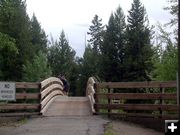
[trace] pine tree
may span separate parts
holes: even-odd
[[[64,31],[62,31],[59,38],[59,41],[56,41],[55,44],[50,47],[48,53],[48,60],[50,65],[52,69],[53,76],[58,76],[60,74],[64,74],[69,82],[70,82],[70,91],[73,92],[73,96],[74,94],[74,90],[71,84],[74,84],[75,82],[73,73],[76,67],[75,66],[75,52],[69,45],[69,43],[65,36],[65,35]]]
[[[44,30],[41,28],[41,26],[36,17],[34,13],[31,20],[31,33],[32,37],[31,42],[33,45],[33,47],[36,55],[39,51],[47,52],[47,37]]]
[[[95,15],[92,21],[92,25],[90,26],[88,34],[91,36],[89,40],[88,39],[88,44],[89,44],[87,48],[88,51],[91,47],[92,49],[92,53],[91,55],[93,56],[90,56],[91,58],[92,59],[90,65],[91,63],[91,69],[94,75],[98,75],[99,73],[99,59],[100,61],[99,57],[101,53],[101,49],[99,48],[101,48],[103,39],[104,27],[102,23],[102,19],[99,19],[98,15]],[[89,61],[84,60],[87,62]]]
[[[101,74],[103,78],[107,81],[121,81],[123,80],[124,64],[123,66],[125,39],[125,30],[126,26],[125,21],[125,17],[123,12],[120,6],[119,6],[116,11],[116,12],[111,14],[104,37],[104,39],[101,50],[102,54],[101,59]]]
[[[99,19],[98,15],[95,15],[92,21],[92,24],[89,29],[90,33],[89,31],[88,33],[91,37],[88,41],[92,48],[94,53],[97,54],[101,53],[100,52],[100,48],[102,43],[103,37],[103,35],[104,27],[102,23],[102,19]]]
[[[49,62],[52,68],[53,74],[53,75],[57,75],[56,76],[60,74],[61,73],[63,73],[69,76],[71,65],[73,63],[75,54],[75,51],[70,47],[68,42],[65,36],[65,35],[64,31],[62,31],[59,38],[59,41],[56,41],[54,45],[52,45],[49,49],[49,54],[48,56]]]
[[[140,81],[151,80],[151,78],[149,76],[150,73],[152,69],[153,64],[151,59],[153,54],[151,43],[150,44],[151,32],[148,23],[148,21],[145,9],[143,5],[141,4],[139,0],[133,0],[132,6],[129,12],[128,19],[127,18],[128,23],[127,28],[127,44],[125,48],[125,54],[126,76],[126,80],[129,81]]]
[[[90,76],[96,76],[97,74],[95,72],[94,67],[98,68],[97,67],[99,66],[95,65],[94,64],[94,59],[93,50],[90,44],[88,44],[85,49],[85,51],[83,57],[83,58],[78,60],[79,71],[79,75],[78,76],[79,80],[77,82],[78,93],[76,93],[82,95],[80,96],[85,95],[85,91],[84,90],[86,89],[87,81]]]

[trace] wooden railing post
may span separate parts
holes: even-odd
[[[39,114],[42,115],[41,110],[42,108],[41,103],[42,99],[41,96],[42,98],[41,93],[42,89],[41,84],[40,82],[39,87]]]
[[[160,93],[164,94],[164,88],[160,87]],[[161,96],[160,103],[162,106],[164,103],[164,101]],[[163,112],[160,108],[160,114],[162,118]]]
[[[179,81],[179,75],[178,74],[180,73],[177,73],[177,102],[178,112],[179,116],[178,116],[180,120],[180,94]]]
[[[111,102],[111,100],[109,96],[108,98],[108,106],[110,106]],[[112,109],[108,109],[108,116],[110,119],[111,114],[110,116],[111,110]],[[108,86],[108,94],[112,93],[111,92],[111,90]]]
[[[97,96],[95,95],[97,94],[94,94],[95,103],[99,103],[99,100]],[[95,93],[97,93],[98,93],[97,84],[96,82],[94,85]],[[94,106],[95,110],[95,112],[97,112],[98,114],[99,110],[98,108]]]

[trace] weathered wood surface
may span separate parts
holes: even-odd
[[[178,110],[178,106],[176,105],[166,105],[150,104],[104,104],[96,103],[95,106],[96,108],[101,109],[116,109],[131,110],[151,110],[156,111],[160,110],[167,111],[176,111]]]
[[[94,114],[95,112],[95,107],[94,109],[95,100],[94,96],[95,92],[95,86],[94,88],[95,82],[95,81],[93,77],[90,77],[88,80],[86,90],[86,95],[89,99],[90,104],[91,108],[91,110]]]
[[[40,94],[38,93],[16,93],[16,99],[40,99]]]
[[[40,106],[40,104],[28,104],[24,103],[18,104],[9,104],[3,103],[1,104],[0,105],[0,110],[28,110],[33,109],[34,110],[38,110]]]
[[[177,83],[176,81],[160,82],[150,81],[152,82],[108,82],[96,83],[97,89],[106,88],[162,88],[160,87],[165,88],[175,88],[177,87]]]
[[[40,83],[24,82],[16,82],[16,88],[22,88],[31,89],[29,88],[35,89],[39,89],[40,87]]]
[[[149,118],[147,117],[151,118],[155,118],[168,119],[177,119],[178,117],[177,113],[176,115],[164,114],[154,114],[140,113],[125,113],[121,112],[123,113],[118,112],[120,113],[114,112],[109,113],[107,112],[97,112],[94,114],[107,115],[118,116],[122,117],[126,116],[131,117],[141,117],[141,118],[145,117]]]
[[[61,96],[57,96],[48,108],[46,112],[44,112],[44,115],[47,116],[85,116],[93,114],[91,112],[89,101],[87,97],[69,97]]]
[[[153,99],[159,99],[166,100],[164,99],[168,100],[166,99],[176,100],[177,96],[176,93],[95,93],[95,97],[99,98],[108,99],[148,99],[146,100]]]
[[[63,89],[61,85],[57,84],[53,84],[51,85],[45,89],[41,92],[41,99],[42,99],[52,92],[56,90],[62,91]]]
[[[55,90],[53,91],[44,98],[41,102],[41,109],[43,109],[52,98],[58,95],[62,95],[63,96],[64,95],[62,91],[58,90]]]
[[[36,115],[40,115],[40,113],[38,112],[29,112],[31,113],[25,112],[21,112],[19,113],[0,113],[0,117],[10,117],[23,116],[29,116]]]
[[[59,83],[62,87],[63,85],[62,81],[58,78],[54,77],[51,77],[41,82],[41,89],[44,89],[47,85],[51,84],[50,85],[54,83]]]

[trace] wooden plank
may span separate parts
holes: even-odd
[[[0,104],[0,110],[24,110],[35,109],[39,109],[40,105],[41,104]]]
[[[97,98],[110,99],[146,99],[144,100],[148,99],[146,100],[153,99],[161,99],[166,100],[164,99],[168,100],[166,99],[176,100],[177,96],[176,97],[176,93],[112,93],[110,94],[106,93],[108,94],[102,93],[95,93],[95,95]]]
[[[16,93],[16,99],[39,99],[40,98],[40,94],[36,93]]]
[[[40,87],[40,83],[36,83],[26,82],[16,82],[16,88],[24,88],[31,89],[29,88],[35,89],[39,89]]]
[[[56,90],[52,92],[41,101],[41,109],[43,109],[52,98],[57,95],[64,95],[62,91]]]
[[[111,100],[112,99],[108,98],[108,104],[111,104]],[[108,94],[112,93],[111,92],[110,88],[108,88]],[[108,109],[108,113],[111,113],[111,109]],[[107,116],[110,118],[110,115]]]
[[[95,108],[102,109],[114,109],[118,110],[116,109],[129,110],[154,110],[152,111],[161,110],[159,109],[166,111],[177,111],[178,108],[177,105],[162,105],[146,104],[95,104]]]
[[[54,82],[55,83],[60,83],[62,87],[63,85],[62,81],[58,78],[54,77],[51,77],[41,82],[41,88],[42,90],[45,86],[46,88],[46,84],[47,85]]]
[[[179,85],[180,79],[178,74],[180,74],[180,73],[177,73],[177,104],[179,107],[178,113],[179,111],[178,115],[179,113],[179,120],[180,118],[180,83]],[[180,42],[180,41],[179,40],[179,42]]]
[[[141,113],[116,113],[110,112],[112,113],[104,112],[97,112],[93,114],[100,115],[114,115],[121,116],[136,117],[142,117],[140,118],[144,117],[148,117],[159,118],[170,118],[173,119],[171,118],[177,119],[178,118],[178,114],[171,115],[169,114],[162,114],[164,115],[159,114],[155,114]]]
[[[10,117],[23,116],[29,116],[36,115],[40,115],[40,112],[32,112],[30,113],[26,112],[23,112],[19,113],[0,113],[0,117]]]
[[[59,90],[62,91],[63,89],[61,85],[59,84],[53,84],[51,85],[45,89],[41,92],[41,99],[43,99],[46,95],[47,97],[47,94],[55,90]]]
[[[149,82],[108,82],[96,83],[97,89],[106,88],[158,88],[162,87],[163,88],[176,88],[177,86],[176,81],[160,82],[153,81]]]

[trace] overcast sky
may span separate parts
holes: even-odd
[[[97,14],[103,20],[103,24],[107,24],[110,14],[115,11],[118,6],[120,5],[124,11],[125,15],[128,15],[128,10],[130,10],[131,6],[133,0],[26,0],[27,6],[27,11],[30,17],[31,17],[34,12],[36,16],[42,27],[45,31],[48,36],[51,33],[54,39],[58,38],[63,28],[69,41],[70,45],[76,52],[77,56],[83,56],[85,45],[85,35],[88,31],[88,29],[95,14]],[[141,1],[145,7],[151,24],[156,24],[158,20],[162,24],[169,22],[171,16],[168,12],[163,10],[164,7],[168,5],[167,0],[141,0]]]

